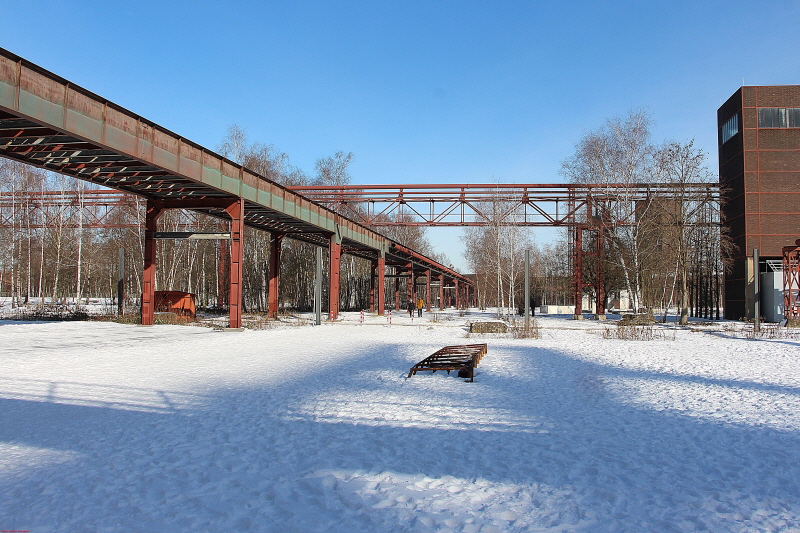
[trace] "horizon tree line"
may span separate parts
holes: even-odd
[[[732,245],[722,220],[717,199],[698,194],[695,185],[715,181],[706,165],[707,155],[690,141],[667,141],[655,145],[651,140],[651,118],[645,111],[633,111],[627,116],[610,119],[601,127],[582,136],[576,144],[574,154],[562,161],[560,173],[570,183],[595,185],[596,190],[613,199],[597,202],[591,215],[582,212],[574,221],[595,228],[602,227],[605,238],[598,256],[586,255],[581,275],[588,284],[595,283],[597,261],[602,262],[605,309],[623,294],[627,294],[633,311],[677,308],[680,322],[687,323],[689,315],[718,319],[720,314],[723,273],[728,266]],[[531,249],[533,304],[575,305],[573,250],[575,243],[575,228],[564,231],[556,242],[540,247],[533,240],[529,229],[491,223],[486,226],[469,228],[465,231],[466,259],[477,274],[482,307],[497,306],[503,315],[510,307],[523,308],[524,259],[521,250]],[[667,199],[655,193],[640,197],[639,192],[649,184],[669,184],[672,195]],[[482,211],[496,221],[508,207],[482,206]],[[583,245],[584,251],[597,250],[597,231]],[[580,292],[591,300],[598,298],[592,289],[585,288]]]
[[[86,303],[87,298],[115,298],[117,289],[119,249],[125,250],[125,292],[134,308],[142,289],[144,200],[139,198],[128,208],[117,209],[113,218],[105,218],[106,228],[91,227],[83,220],[87,207],[82,204],[83,193],[100,186],[3,158],[0,162],[0,191],[10,196],[10,207],[5,208],[0,249],[0,294],[10,296],[12,307],[32,303],[57,305]],[[156,290],[180,290],[195,294],[198,306],[210,308],[227,307],[228,277],[226,255],[230,253],[227,241],[183,240],[158,240],[156,277]],[[341,151],[317,160],[313,177],[290,164],[288,156],[271,145],[249,141],[245,132],[232,124],[218,149],[221,154],[282,185],[341,185],[351,183],[349,168],[354,154]],[[279,305],[285,310],[309,310],[313,307],[316,246],[287,237],[282,240]],[[243,305],[245,310],[258,312],[267,310],[270,247],[275,245],[272,233],[246,227],[244,240]],[[342,309],[368,309],[371,265],[368,260],[350,255],[342,255],[340,301]],[[159,220],[160,231],[180,231],[189,228],[199,231],[227,231],[228,221],[189,211],[173,209],[165,212]],[[436,253],[425,235],[425,228],[401,227],[372,228],[384,235],[443,263],[450,263],[446,257]],[[30,193],[52,193],[63,198],[76,192],[77,206],[65,201],[33,206]],[[325,253],[323,269],[323,301],[327,299],[327,257]],[[393,288],[387,285],[387,303],[394,302]],[[406,290],[401,290],[402,301],[406,300]]]
[[[587,258],[583,274],[588,283],[593,281],[595,261],[603,261],[606,307],[622,293],[628,293],[634,310],[679,307],[681,322],[691,315],[718,316],[723,274],[730,245],[719,220],[719,210],[688,195],[692,184],[711,180],[704,153],[689,142],[668,141],[656,146],[650,140],[651,117],[640,110],[621,118],[610,119],[600,128],[584,135],[575,145],[575,153],[561,163],[561,176],[573,183],[645,185],[651,183],[669,183],[680,193],[669,201],[653,197],[645,200],[621,197],[619,201],[598,207],[607,234],[601,258]],[[108,228],[87,228],[82,218],[83,209],[58,206],[34,208],[24,193],[78,191],[78,196],[95,185],[5,159],[0,159],[0,191],[20,198],[7,218],[0,250],[0,291],[11,296],[12,306],[24,304],[32,298],[53,303],[116,296],[118,249],[123,248],[127,259],[125,292],[135,299],[141,292],[144,200],[118,212]],[[462,235],[467,263],[476,277],[480,307],[498,307],[503,315],[523,306],[524,250],[531,250],[533,304],[575,305],[569,231],[554,242],[538,246],[529,227],[514,226],[515,212],[498,200],[479,207],[494,221],[483,227],[467,227]],[[226,242],[196,240],[158,241],[157,288],[192,291],[203,308],[227,306]],[[217,150],[223,155],[282,185],[344,185],[352,182],[348,168],[355,156],[341,151],[317,160],[313,177],[290,164],[288,155],[267,144],[249,141],[244,130],[233,124]],[[315,246],[286,237],[282,243],[280,302],[285,309],[309,310],[313,304],[315,261]],[[247,311],[267,310],[270,247],[275,245],[272,234],[246,227],[244,247],[243,306]],[[370,261],[346,254],[342,259],[340,302],[343,309],[365,309],[369,307]],[[399,225],[372,229],[446,265],[451,262],[431,245],[424,227]],[[188,211],[168,210],[158,222],[163,231],[176,231],[189,227],[202,231],[224,231],[228,222]],[[386,304],[394,302],[394,287],[387,283]],[[637,224],[621,223],[634,215]],[[394,221],[402,221],[404,214],[396,213]]]

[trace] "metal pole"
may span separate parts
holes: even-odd
[[[283,234],[276,233],[271,235],[270,245],[269,262],[268,297],[268,318],[277,319],[279,304],[279,289],[280,279],[281,257]]]
[[[118,271],[117,294],[117,299],[118,315],[123,317],[124,311],[124,271],[125,255],[124,248],[120,248],[118,252]]]
[[[377,311],[379,315],[383,315],[385,308],[385,256],[382,251],[377,258],[377,289],[378,293],[377,302]]]
[[[583,228],[580,225],[574,228],[575,235],[574,250],[575,255],[574,260],[575,299],[574,319],[579,320],[583,320],[582,309],[582,295],[583,283],[582,272],[583,260],[582,237]]]
[[[148,199],[145,220],[144,263],[143,274],[141,308],[141,325],[154,325],[155,299],[156,265],[156,258],[157,250],[156,241],[153,236],[157,229],[157,221],[164,210],[162,203],[152,199]]]
[[[525,330],[528,331],[530,327],[530,250],[526,248],[525,253],[525,294],[524,296],[525,300],[524,304],[525,314]]]
[[[754,274],[754,332],[760,332],[760,282],[759,261],[760,261],[758,249],[754,249],[753,252]]]
[[[243,271],[242,266],[243,262],[244,230],[244,198],[239,198],[230,205],[226,210],[231,219],[230,261],[229,276],[229,296],[228,300],[229,310],[229,330],[242,330],[242,307]]]
[[[341,263],[341,239],[336,235],[330,236],[329,253],[329,280],[328,321],[334,321],[338,318],[339,308],[340,271]]]
[[[317,247],[316,262],[315,298],[315,305],[316,325],[321,325],[322,297],[322,271],[323,251],[321,247]]]

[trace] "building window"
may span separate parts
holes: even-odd
[[[758,128],[800,128],[800,108],[758,108]]]
[[[800,128],[800,108],[787,108],[788,127],[793,128]]]
[[[723,144],[739,132],[739,117],[737,113],[727,121],[722,127],[722,142]]]

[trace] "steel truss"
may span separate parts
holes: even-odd
[[[784,301],[784,315],[787,320],[796,320],[800,319],[800,239],[798,239],[794,246],[783,247],[783,279]]]
[[[585,283],[583,277],[584,258],[591,256],[601,257],[610,228],[637,224],[651,202],[684,202],[692,204],[687,214],[691,218],[698,210],[711,206],[715,214],[713,224],[719,224],[720,189],[718,183],[699,183],[681,184],[655,183],[649,184],[427,184],[392,185],[303,186],[290,187],[309,198],[368,226],[377,227],[400,226],[419,226],[442,227],[506,225],[537,227],[567,227],[569,235],[575,296],[575,317],[582,316],[582,295],[584,287],[592,287],[596,295],[596,316],[605,314],[602,261],[596,261],[595,285]],[[585,233],[595,236],[594,250],[584,250]]]
[[[145,203],[133,195],[113,190],[87,189],[88,190],[0,192],[0,228],[14,228],[14,217],[23,212],[27,218],[25,228],[52,227],[59,224],[54,218],[70,219],[74,217],[83,220],[82,227],[104,229],[137,227],[138,225],[126,221],[127,216],[134,212],[138,205]]]
[[[238,225],[268,231],[276,241],[286,236],[328,249],[330,253],[328,313],[330,319],[335,320],[339,312],[338,283],[341,253],[357,255],[382,267],[386,259],[422,265],[465,286],[473,284],[470,279],[429,258],[407,253],[393,241],[368,228],[329,210],[245,167],[197,144],[0,47],[0,156],[120,191],[132,193],[147,199],[149,212],[156,213],[164,209],[184,209],[206,214],[235,224],[231,234],[240,234]],[[229,263],[231,274],[231,299],[240,297],[241,265],[232,259]],[[233,307],[241,303],[231,300],[231,328],[240,328]],[[376,272],[381,285],[383,272]]]
[[[696,183],[680,185],[656,183],[650,184],[447,184],[308,186],[296,186],[288,188],[368,226],[418,226],[437,227],[507,225],[542,227],[577,226],[585,223],[584,216],[592,206],[626,203],[631,205],[626,211],[632,223],[637,211],[636,204],[656,198],[669,199],[680,197],[687,201],[719,203],[719,185],[715,183]],[[627,220],[615,220],[617,225]]]
[[[609,226],[636,224],[642,211],[640,207],[655,199],[674,201],[678,198],[693,203],[695,211],[710,205],[719,212],[719,185],[711,183],[699,183],[680,186],[669,184],[626,185],[622,184],[457,184],[314,186],[299,186],[292,189],[358,222],[376,227],[401,226],[457,227],[462,226],[513,225],[535,227],[568,227],[576,302],[575,315],[581,315],[582,289],[592,287],[596,294],[596,315],[604,314],[602,261],[596,261],[595,285],[585,283],[582,275],[584,259],[590,256],[600,257]],[[0,193],[0,227],[11,227],[13,212],[20,209],[28,210],[32,220],[42,220],[35,210],[51,207],[83,210],[84,228],[138,227],[138,224],[120,222],[116,215],[122,210],[135,207],[139,201],[135,196],[111,190],[86,190],[82,191]],[[413,266],[410,261],[392,261],[385,264],[409,270],[403,277],[412,277]],[[595,236],[595,250],[584,250],[585,233]],[[410,250],[404,250],[412,261],[416,259]],[[45,214],[44,219],[57,215]],[[32,228],[41,226],[25,224]]]

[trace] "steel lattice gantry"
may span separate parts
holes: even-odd
[[[642,214],[640,207],[655,200],[666,203],[678,201],[693,202],[695,207],[712,204],[719,210],[720,192],[717,183],[696,183],[674,184],[667,183],[633,184],[606,183],[602,184],[442,184],[299,186],[291,188],[320,203],[339,210],[355,220],[374,226],[418,226],[443,227],[505,225],[537,227],[569,227],[575,295],[575,317],[581,317],[582,290],[589,285],[583,279],[584,257],[601,255],[607,230],[612,220],[615,225],[634,225]],[[596,261],[595,282],[592,286],[596,294],[596,314],[600,316],[605,314],[602,261]],[[595,233],[595,250],[584,250],[584,232]]]
[[[52,191],[34,192],[30,191],[16,192],[0,191],[0,228],[13,228],[14,224],[13,218],[20,210],[24,210],[29,218],[24,227],[29,228],[51,227],[56,223],[51,220],[53,213],[47,208],[54,208],[55,213],[77,213],[82,221],[82,226],[88,228],[131,228],[137,225],[121,220],[125,211],[135,209],[137,205],[137,196],[113,190],[101,189],[88,189],[86,190]]]
[[[574,226],[584,224],[586,211],[617,202],[626,202],[635,207],[627,210],[633,217],[636,213],[635,203],[656,198],[674,198],[678,194],[688,199],[718,202],[719,198],[719,185],[715,183],[691,183],[679,185],[664,183],[640,184],[552,184],[436,184],[313,186],[294,186],[289,188],[319,203],[338,210],[354,220],[372,226],[417,226],[440,227],[502,225],[541,227]]]
[[[787,246],[782,248],[783,256],[783,280],[784,302],[784,315],[786,319],[795,321],[800,320],[800,239],[797,239],[794,246]]]
[[[329,316],[334,320],[338,313],[338,266],[342,252],[357,255],[373,261],[378,285],[383,287],[383,268],[386,261],[432,272],[463,287],[471,287],[471,280],[447,267],[401,246],[376,232],[268,179],[5,50],[0,48],[0,155],[9,158],[94,183],[147,198],[145,279],[142,303],[144,323],[152,323],[153,303],[152,297],[155,261],[153,241],[159,215],[166,209],[188,209],[231,221],[231,327],[240,327],[242,227],[248,226],[271,232],[277,244],[286,236],[329,248],[331,261]],[[270,283],[271,294],[277,295],[277,272]],[[378,290],[377,308],[383,310],[382,291]],[[280,248],[273,246],[273,261],[278,263]]]

